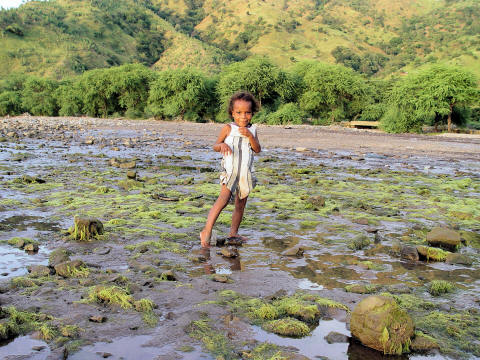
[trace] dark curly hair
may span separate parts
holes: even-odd
[[[246,91],[240,91],[235,93],[231,96],[231,97],[229,101],[228,112],[230,119],[233,119],[232,113],[233,111],[234,102],[238,100],[242,100],[251,103],[251,110],[254,115],[258,111],[260,107],[259,103],[255,97],[250,92]]]

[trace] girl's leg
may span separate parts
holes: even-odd
[[[236,236],[238,236],[238,230],[241,222],[243,218],[244,211],[247,201],[248,197],[247,197],[243,199],[239,199],[238,192],[235,197],[235,207],[234,211],[232,215],[232,219],[231,228],[229,236],[231,237]]]
[[[221,212],[225,207],[227,205],[231,195],[231,191],[223,184],[222,184],[219,197],[217,199],[208,214],[206,223],[204,229],[200,233],[200,238],[202,247],[208,247],[212,229],[218,217]]]

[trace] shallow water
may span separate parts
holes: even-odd
[[[85,346],[79,351],[68,357],[68,359],[75,360],[103,359],[106,358],[114,360],[140,360],[161,359],[162,355],[166,356],[169,355],[171,359],[173,353],[182,359],[189,360],[201,359],[210,360],[214,358],[202,353],[198,347],[189,352],[175,351],[182,345],[176,344],[166,344],[162,347],[154,346],[149,346],[148,342],[152,340],[152,336],[145,335],[139,336],[114,338],[111,342],[99,342],[93,345]]]
[[[12,341],[5,344],[0,343],[0,358],[5,359],[9,358],[13,359],[19,357],[17,358],[36,360],[43,360],[47,359],[51,352],[48,344],[43,341],[34,339],[28,336],[21,336],[16,338]]]

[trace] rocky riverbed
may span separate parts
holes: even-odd
[[[27,116],[0,119],[0,252],[2,256],[0,291],[0,356],[7,357],[23,356],[36,359],[124,358],[129,359],[267,359],[271,358],[382,359],[385,355],[362,345],[350,334],[350,313],[361,300],[373,294],[392,299],[413,319],[417,339],[425,334],[431,341],[427,347],[410,349],[403,357],[413,359],[480,358],[479,265],[480,233],[480,137],[470,136],[389,135],[371,131],[300,126],[288,127],[260,127],[259,136],[264,149],[256,159],[257,186],[249,199],[240,232],[248,241],[224,240],[229,228],[232,205],[228,205],[215,226],[220,246],[202,250],[197,236],[218,193],[219,155],[210,150],[221,125],[168,122],[78,118],[40,118]],[[74,225],[75,215],[92,229],[91,234]]]

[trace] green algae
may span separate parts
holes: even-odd
[[[440,295],[452,292],[455,290],[455,285],[450,282],[443,280],[434,280],[429,284],[428,285],[428,290],[431,295],[436,296],[440,296]]]
[[[350,249],[355,250],[360,250],[370,245],[371,243],[370,239],[367,235],[359,234],[351,240],[349,241],[348,246]]]
[[[153,240],[141,242],[141,243],[126,245],[124,249],[131,251],[136,251],[144,249],[145,250],[151,250],[155,253],[159,253],[161,251],[166,251],[179,254],[183,254],[188,252],[178,244],[174,242],[162,239],[157,240]]]
[[[322,307],[329,308],[334,308],[349,311],[347,306],[338,302],[311,294],[308,294],[300,292],[293,295],[280,298],[268,301],[263,299],[245,296],[230,290],[224,290],[219,294],[220,298],[219,304],[228,307],[232,313],[248,318],[252,324],[259,325],[268,331],[272,331],[285,336],[304,336],[311,331],[310,326],[317,324],[321,314],[320,310]],[[292,325],[290,330],[288,330],[288,324]]]
[[[50,335],[53,335],[53,326],[47,322],[53,320],[53,317],[42,313],[19,310],[13,306],[8,306],[10,307],[0,309],[2,320],[0,324],[0,340],[7,340],[30,332],[36,330],[40,331],[42,335],[48,335],[43,339],[47,340],[51,340]]]
[[[424,246],[417,246],[417,249],[420,255],[425,257],[427,261],[431,261],[429,260],[441,262],[445,261],[449,252],[441,249],[439,248]]]
[[[32,239],[23,237],[14,237],[12,238],[11,238],[6,242],[10,245],[19,248],[24,248],[26,245],[31,244],[38,246],[39,244],[38,242]]]
[[[281,317],[286,316],[293,317],[308,323],[313,323],[317,321],[320,314],[320,312],[316,304],[312,304],[297,297],[287,297],[273,302],[272,306],[276,308],[280,316]]]
[[[227,360],[238,358],[235,354],[233,345],[230,342],[220,331],[211,326],[211,320],[205,317],[201,319],[191,322],[188,326],[186,330],[191,338],[201,341],[204,349],[216,356]]]
[[[285,318],[269,321],[263,324],[262,327],[264,330],[288,337],[295,337],[297,338],[306,336],[310,333],[310,329],[305,323],[294,318],[286,317]]]
[[[378,285],[368,284],[364,285],[360,284],[353,284],[345,286],[345,290],[348,292],[362,294],[369,294],[374,293],[378,291],[379,287]]]
[[[87,302],[109,305],[113,305],[118,306],[124,309],[128,309],[133,307],[134,300],[132,296],[124,289],[117,286],[111,286],[109,287],[101,285],[97,285],[91,289],[88,295]]]

